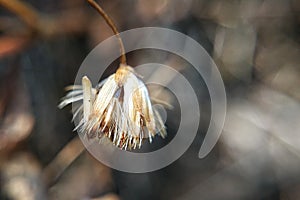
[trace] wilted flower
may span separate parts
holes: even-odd
[[[77,116],[81,118],[80,122],[75,129],[83,133],[89,138],[96,137],[100,138],[105,135],[106,137],[110,138],[113,144],[123,149],[141,147],[142,139],[149,138],[150,143],[157,132],[163,139],[166,135],[165,127],[160,115],[156,109],[152,105],[146,86],[137,76],[134,71],[130,66],[121,64],[118,70],[113,74],[93,88],[89,79],[85,75],[82,79],[82,86],[71,86],[67,88],[70,92],[65,96],[59,106],[60,109],[69,104],[82,100],[83,104],[75,111],[73,119]]]

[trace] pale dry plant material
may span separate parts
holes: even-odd
[[[151,144],[153,137],[158,133],[163,139],[166,135],[166,131],[163,120],[158,112],[152,105],[148,91],[143,81],[139,79],[133,68],[127,65],[124,47],[123,43],[115,25],[102,8],[94,0],[87,0],[88,3],[93,6],[104,19],[111,28],[118,39],[121,53],[120,66],[116,72],[101,82],[94,88],[86,75],[82,79],[82,86],[77,85],[66,87],[70,92],[64,97],[59,105],[60,109],[67,105],[75,102],[82,101],[82,103],[74,112],[73,120],[77,117],[81,118],[79,123],[75,129],[84,134],[88,138],[97,138],[100,140],[103,136],[107,137],[118,147],[122,149],[132,148],[141,147],[143,139],[148,138]]]
[[[142,144],[143,139],[148,138],[150,143],[157,132],[163,139],[166,135],[165,127],[161,117],[157,110],[152,106],[148,91],[144,83],[136,75],[133,68],[121,64],[121,65],[115,74],[113,74],[93,88],[89,79],[85,75],[82,79],[82,86],[73,86],[66,89],[73,89],[68,93],[59,106],[61,108],[69,104],[82,100],[83,104],[75,111],[73,119],[79,116],[81,120],[75,129],[85,134],[88,138],[92,138],[96,137],[100,139],[103,135],[107,137],[113,142],[113,144],[122,149],[140,148]]]

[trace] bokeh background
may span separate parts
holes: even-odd
[[[67,199],[130,200],[164,199],[253,200],[289,200],[300,199],[300,35],[300,1],[294,0],[112,0],[104,0],[99,2],[116,23],[120,31],[139,27],[154,26],[170,28],[185,33],[203,45],[218,66],[225,84],[228,102],[226,121],[221,137],[212,152],[205,159],[198,159],[197,155],[207,128],[210,117],[210,99],[204,82],[184,60],[166,52],[151,50],[132,52],[128,54],[128,63],[133,66],[149,62],[159,62],[173,67],[183,73],[193,85],[199,99],[201,110],[201,118],[198,134],[193,144],[181,158],[165,168],[154,172],[142,174],[131,174],[112,170],[96,160],[85,150],[73,129],[71,107],[60,111],[57,107],[61,97],[65,94],[64,87],[73,83],[78,68],[85,57],[98,43],[111,36],[112,32],[101,17],[83,0],[0,0],[0,186],[1,190],[0,199],[19,200]],[[174,108],[167,117],[168,139],[162,140],[158,138],[154,146],[166,143],[175,135],[181,114]],[[161,100],[175,102],[172,95],[160,95]],[[107,71],[106,76],[114,72],[118,64],[117,60]],[[119,49],[107,49],[108,53]]]

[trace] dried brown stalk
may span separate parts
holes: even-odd
[[[84,150],[85,149],[81,141],[77,135],[74,139],[73,139],[67,144],[65,146],[46,167],[43,171],[43,175],[42,173],[43,178],[47,185],[50,185],[54,183],[59,176],[63,173],[65,169],[73,163],[73,162]]]
[[[18,0],[0,0],[0,5],[7,9],[18,16],[21,20],[29,26],[32,30],[39,31],[39,16],[38,11],[36,11],[33,7],[28,4],[25,3]]]
[[[100,6],[101,5],[97,4],[94,0],[87,0],[88,3],[97,10],[100,15],[104,18],[106,22],[110,27],[118,39],[120,47],[121,56],[120,60],[121,64],[127,65],[126,64],[126,59],[124,46],[118,30],[117,29],[115,24],[112,20],[107,14]]]

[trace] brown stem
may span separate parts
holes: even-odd
[[[120,60],[121,64],[127,65],[126,64],[126,59],[124,46],[122,40],[118,31],[116,27],[116,26],[112,20],[107,14],[100,6],[101,5],[97,4],[94,0],[87,0],[88,3],[98,11],[100,15],[104,18],[106,22],[110,27],[118,39],[120,47],[121,56]]]
[[[83,144],[78,136],[77,136],[73,139],[67,144],[64,147],[55,157],[44,169],[42,175],[42,177],[47,185],[52,185],[68,166],[72,164],[72,163],[85,149]]]
[[[19,16],[21,20],[25,22],[29,27],[36,31],[39,29],[39,22],[38,24],[39,19],[39,15],[38,13],[33,7],[26,3],[18,0],[0,0],[0,5],[1,5],[12,12]]]

